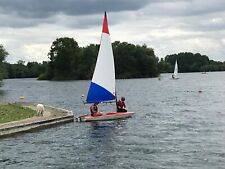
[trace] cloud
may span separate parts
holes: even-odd
[[[160,1],[153,3],[149,3],[146,9],[150,9],[152,10],[148,10],[148,14],[156,16],[160,16],[169,17],[173,16],[174,17],[178,17],[185,16],[185,17],[201,15],[220,12],[224,12],[225,6],[225,1],[223,0],[207,0],[209,1],[201,0],[172,0],[168,1]]]
[[[25,27],[30,26],[49,21],[49,20],[45,18],[50,18],[56,15],[80,16],[84,15],[88,16],[102,13],[105,11],[119,12],[120,11],[134,11],[140,9],[150,2],[147,0],[138,1],[134,0],[76,0],[53,0],[49,1],[43,0],[8,0],[6,1],[0,1],[0,13],[5,15],[1,17],[10,18],[8,22],[0,22],[1,26],[18,27],[24,26]],[[73,20],[70,21],[74,22]]]
[[[178,53],[186,51],[204,54],[215,60],[225,60],[224,55],[225,19],[225,0],[219,0],[144,0],[140,1],[132,0],[53,0],[49,1],[43,0],[8,0],[6,1],[0,1],[0,44],[3,44],[10,54],[7,60],[13,62],[21,59],[28,61],[40,61],[48,59],[47,54],[53,41],[59,37],[72,37],[78,42],[79,46],[85,46],[91,43],[99,43],[102,20],[104,11],[107,11],[112,42],[118,40],[141,45],[146,44],[150,47],[154,48],[155,52],[158,57],[164,57],[168,54]]]

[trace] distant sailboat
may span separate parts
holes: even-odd
[[[108,26],[106,12],[105,14],[103,24],[101,40],[98,56],[94,72],[86,100],[87,103],[93,103],[112,102],[112,101],[116,103],[115,79],[115,73],[114,60],[111,41]],[[109,112],[111,113],[107,113],[100,116],[93,116],[87,115],[81,116],[79,117],[79,121],[97,121],[110,120],[121,119],[125,118],[130,117],[135,113],[131,112]]]
[[[174,70],[174,72],[172,76],[173,79],[179,79],[178,74],[178,66],[177,61],[176,59]]]

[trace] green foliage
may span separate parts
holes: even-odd
[[[76,80],[91,79],[95,66],[98,53],[99,45],[91,44],[85,47],[79,47],[77,42],[72,38],[64,37],[62,38],[58,38],[52,43],[51,48],[48,54],[50,61],[41,64],[36,62],[28,62],[26,66],[24,61],[19,60],[17,64],[2,63],[8,54],[0,44],[0,78],[34,78],[38,77],[39,80]],[[173,72],[175,61],[178,61],[179,72],[188,72],[211,71],[225,71],[225,63],[209,60],[208,56],[197,53],[195,54],[189,52],[185,52],[176,54],[168,55],[163,59],[159,60],[155,55],[153,49],[148,47],[145,45],[136,45],[124,42],[115,41],[112,45],[113,49],[115,64],[116,78],[140,78],[155,77],[159,75],[159,73]]]
[[[164,73],[170,72],[173,68],[171,64],[167,62],[164,61],[162,57],[160,61],[158,64],[158,68],[159,72]]]
[[[25,63],[25,62],[21,60],[20,60],[16,63],[18,64],[14,64],[4,63],[5,69],[6,67],[6,73],[4,78],[37,78],[41,73],[45,72],[47,66],[47,62],[43,62],[43,64],[42,64],[35,62],[28,62],[26,66]]]
[[[165,62],[170,63],[168,64],[172,65],[170,70],[168,71],[171,72],[172,72],[174,68],[175,61],[177,60],[179,69],[179,72],[197,72],[202,71],[202,67],[208,64],[209,64],[209,58],[207,56],[199,54],[199,53],[194,54],[189,52],[184,52],[186,53],[181,53],[177,54],[167,55],[165,58]]]
[[[47,73],[43,73],[38,76],[38,80],[49,80]]]
[[[154,54],[154,50],[151,48],[147,48],[146,44],[142,46],[130,44],[126,42],[119,43],[121,42],[117,41],[113,43],[113,48],[115,60],[116,78],[137,78],[154,77],[158,75],[158,70],[157,66],[158,58],[156,58]]]
[[[8,104],[6,105],[0,105],[0,123],[4,123],[12,121],[15,121],[31,117],[33,117],[36,113],[35,111],[29,108],[23,107],[18,104]]]
[[[42,68],[41,66],[42,65],[36,62],[28,62],[26,68],[27,66],[27,76],[30,77],[38,77],[40,73]]]
[[[218,62],[211,60],[208,62],[210,63],[201,67],[202,71],[225,71],[225,62]]]
[[[8,54],[8,52],[4,49],[3,45],[0,45],[0,62],[3,62],[7,56]]]
[[[54,41],[51,47],[49,54],[48,53],[50,60],[49,67],[50,69],[48,70],[49,72],[50,79],[55,80],[62,80],[73,79],[73,75],[76,75],[76,71],[78,67],[80,59],[80,49],[77,42],[72,38],[69,38],[65,37],[63,38],[57,38],[56,41]]]
[[[0,82],[2,80],[5,75],[6,71],[5,73],[5,69],[3,63],[3,62],[7,56],[8,54],[8,52],[4,49],[3,45],[0,45]]]
[[[0,83],[1,81],[1,80],[7,76],[7,71],[6,70],[5,63],[3,62],[1,63],[0,64]]]
[[[47,67],[46,72],[41,74],[39,77],[40,80],[44,79],[57,80],[84,79],[91,79],[95,66],[98,53],[99,45],[92,44],[86,47],[80,48],[75,40],[71,38],[58,38],[53,43],[50,50],[49,55],[50,61]],[[151,48],[149,48],[145,45],[142,46],[130,44],[126,42],[121,42],[117,41],[113,43],[113,48],[115,60],[116,78],[135,78],[154,77],[159,74],[157,65],[158,61],[154,54],[154,50]]]
[[[81,56],[80,61],[78,65],[77,72],[75,73],[74,74],[77,80],[78,79],[82,80],[85,79],[91,79],[95,66],[95,63],[97,59],[98,51],[99,46],[97,45],[92,44],[84,48],[82,48]]]
[[[177,59],[179,70],[179,72],[196,72],[215,71],[225,71],[225,62],[221,62],[210,60],[209,60],[208,56],[199,54],[199,53],[194,54],[189,52],[184,52],[186,53],[181,53],[169,55],[168,54],[165,58],[165,62],[162,58],[158,65],[160,72],[173,72],[175,62]]]

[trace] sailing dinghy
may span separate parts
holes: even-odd
[[[86,103],[93,103],[116,102],[115,80],[115,73],[114,60],[111,41],[108,26],[106,12],[105,13],[103,23],[101,41],[99,51],[95,68],[91,83],[89,89],[88,94],[86,99]],[[88,115],[80,116],[78,117],[78,121],[86,122],[91,121],[100,121],[111,120],[122,119],[130,117],[135,113],[133,112],[110,112],[108,113],[104,113],[103,115],[99,116],[94,116]]]
[[[176,59],[174,70],[174,72],[172,76],[172,79],[176,79],[174,80],[179,79],[178,74],[178,68],[177,61]]]

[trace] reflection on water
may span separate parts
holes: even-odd
[[[1,90],[0,88],[0,95],[3,95],[4,94],[4,90]],[[2,87],[3,83],[4,82],[0,81],[0,87]]]
[[[119,132],[123,127],[124,123],[123,122],[125,121],[114,121],[110,122],[101,122],[91,123],[91,126],[87,134],[87,139],[88,143],[86,145],[88,146],[86,147],[89,151],[88,153],[90,156],[90,164],[94,165],[89,167],[100,166],[106,166],[104,167],[110,166],[116,163],[116,159],[115,157],[117,153],[115,151],[115,145],[117,144],[115,138]]]
[[[4,95],[4,91],[2,90],[0,90],[0,95]]]

